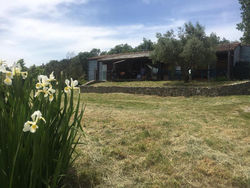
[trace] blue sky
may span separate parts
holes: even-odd
[[[240,6],[237,0],[131,0],[12,0],[10,1],[0,0],[0,58],[6,60],[9,64],[23,57],[28,66],[34,64],[39,65],[53,59],[59,60],[65,58],[68,52],[73,52],[76,54],[82,51],[88,51],[94,48],[99,48],[102,50],[108,50],[118,44],[125,43],[135,46],[142,42],[143,37],[156,41],[155,34],[159,32],[163,33],[170,29],[175,29],[181,26],[186,22],[199,22],[206,27],[207,34],[214,32],[220,36],[225,37],[230,40],[239,40],[242,35],[236,28],[236,24],[241,21],[240,14]]]

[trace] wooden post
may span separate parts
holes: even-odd
[[[231,69],[230,71],[231,65],[231,54],[229,50],[228,52],[228,58],[227,71],[227,79],[230,80],[231,78],[230,74],[231,76]]]
[[[208,81],[210,81],[210,65],[208,64],[207,77]]]

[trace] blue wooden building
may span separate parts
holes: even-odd
[[[99,56],[90,58],[88,64],[88,80],[106,81],[119,80],[152,80],[159,79],[157,80],[181,79],[181,69],[178,65],[173,71],[173,67],[170,68],[168,65],[160,62],[155,65],[150,57],[150,51],[145,52],[129,53]],[[223,77],[229,79],[250,79],[250,45],[243,45],[240,43],[230,43],[228,44],[222,44],[218,46],[216,54],[217,60],[214,67],[202,70],[194,70],[193,75],[195,79],[205,79],[215,77]]]
[[[240,43],[235,42],[237,43],[232,43],[219,45],[216,53],[217,57],[216,68],[216,77],[225,76],[229,79],[234,79],[232,78],[239,79],[249,79],[250,77],[250,45],[243,45]]]

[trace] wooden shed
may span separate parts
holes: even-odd
[[[236,78],[250,78],[250,73],[248,76],[246,71],[250,71],[250,46],[246,45],[241,45],[241,43],[235,42],[236,43],[223,44],[219,45],[217,49],[216,56],[217,54],[216,71],[216,77],[225,76],[229,79]]]
[[[150,51],[145,51],[143,52],[127,53],[108,55],[98,56],[89,58],[88,67],[88,80],[108,81],[137,80],[158,80],[181,79],[181,68],[178,66],[170,67],[166,64],[162,63],[153,64],[152,60],[150,57]],[[238,43],[220,44],[217,48],[216,54],[217,58],[215,69],[210,70],[206,69],[202,70],[203,72],[199,70],[194,70],[197,74],[192,76],[196,79],[204,79],[204,75],[208,75],[207,77],[226,77],[229,79],[235,78],[238,79],[250,79],[250,46],[246,45],[242,45]]]
[[[150,57],[150,51],[143,51],[145,52],[127,53],[117,54],[111,55],[107,55],[94,57],[89,59],[88,70],[88,79],[91,80],[105,81],[108,80],[148,80],[153,78],[158,72],[158,67],[154,66]]]

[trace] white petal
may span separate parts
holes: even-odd
[[[6,70],[5,66],[1,65],[0,68],[0,72],[6,72]]]
[[[43,82],[42,81],[42,79],[43,75],[39,75],[38,78],[39,83]]]
[[[31,126],[30,127],[30,131],[31,133],[35,133],[36,131],[37,128],[38,130],[38,126],[34,124]]]
[[[49,90],[52,94],[55,93],[55,89],[50,88],[52,89]]]
[[[66,78],[65,83],[68,87],[70,85],[70,81],[67,79]]]
[[[73,87],[77,86],[78,85],[78,81],[76,80],[74,80],[73,83]]]
[[[48,77],[47,76],[43,76],[42,79],[42,83],[46,84],[50,84],[48,82]]]
[[[52,102],[54,98],[54,96],[52,95],[49,96],[49,101]]]
[[[71,92],[70,91],[70,87],[68,86],[64,88],[64,92],[67,93]]]
[[[39,111],[35,111],[31,116],[31,117],[33,121],[38,121],[36,120],[41,119],[42,115],[42,113],[38,110]]]
[[[7,77],[8,77],[12,79],[13,77],[13,73],[9,71],[7,71],[5,72],[6,76]]]
[[[43,122],[46,123],[46,120],[42,117],[41,116],[41,120],[45,121]]]
[[[54,74],[54,72],[52,72],[49,77],[50,80],[54,80],[55,79]]]
[[[23,132],[26,132],[30,130],[30,126],[29,122],[26,122],[24,125]]]

